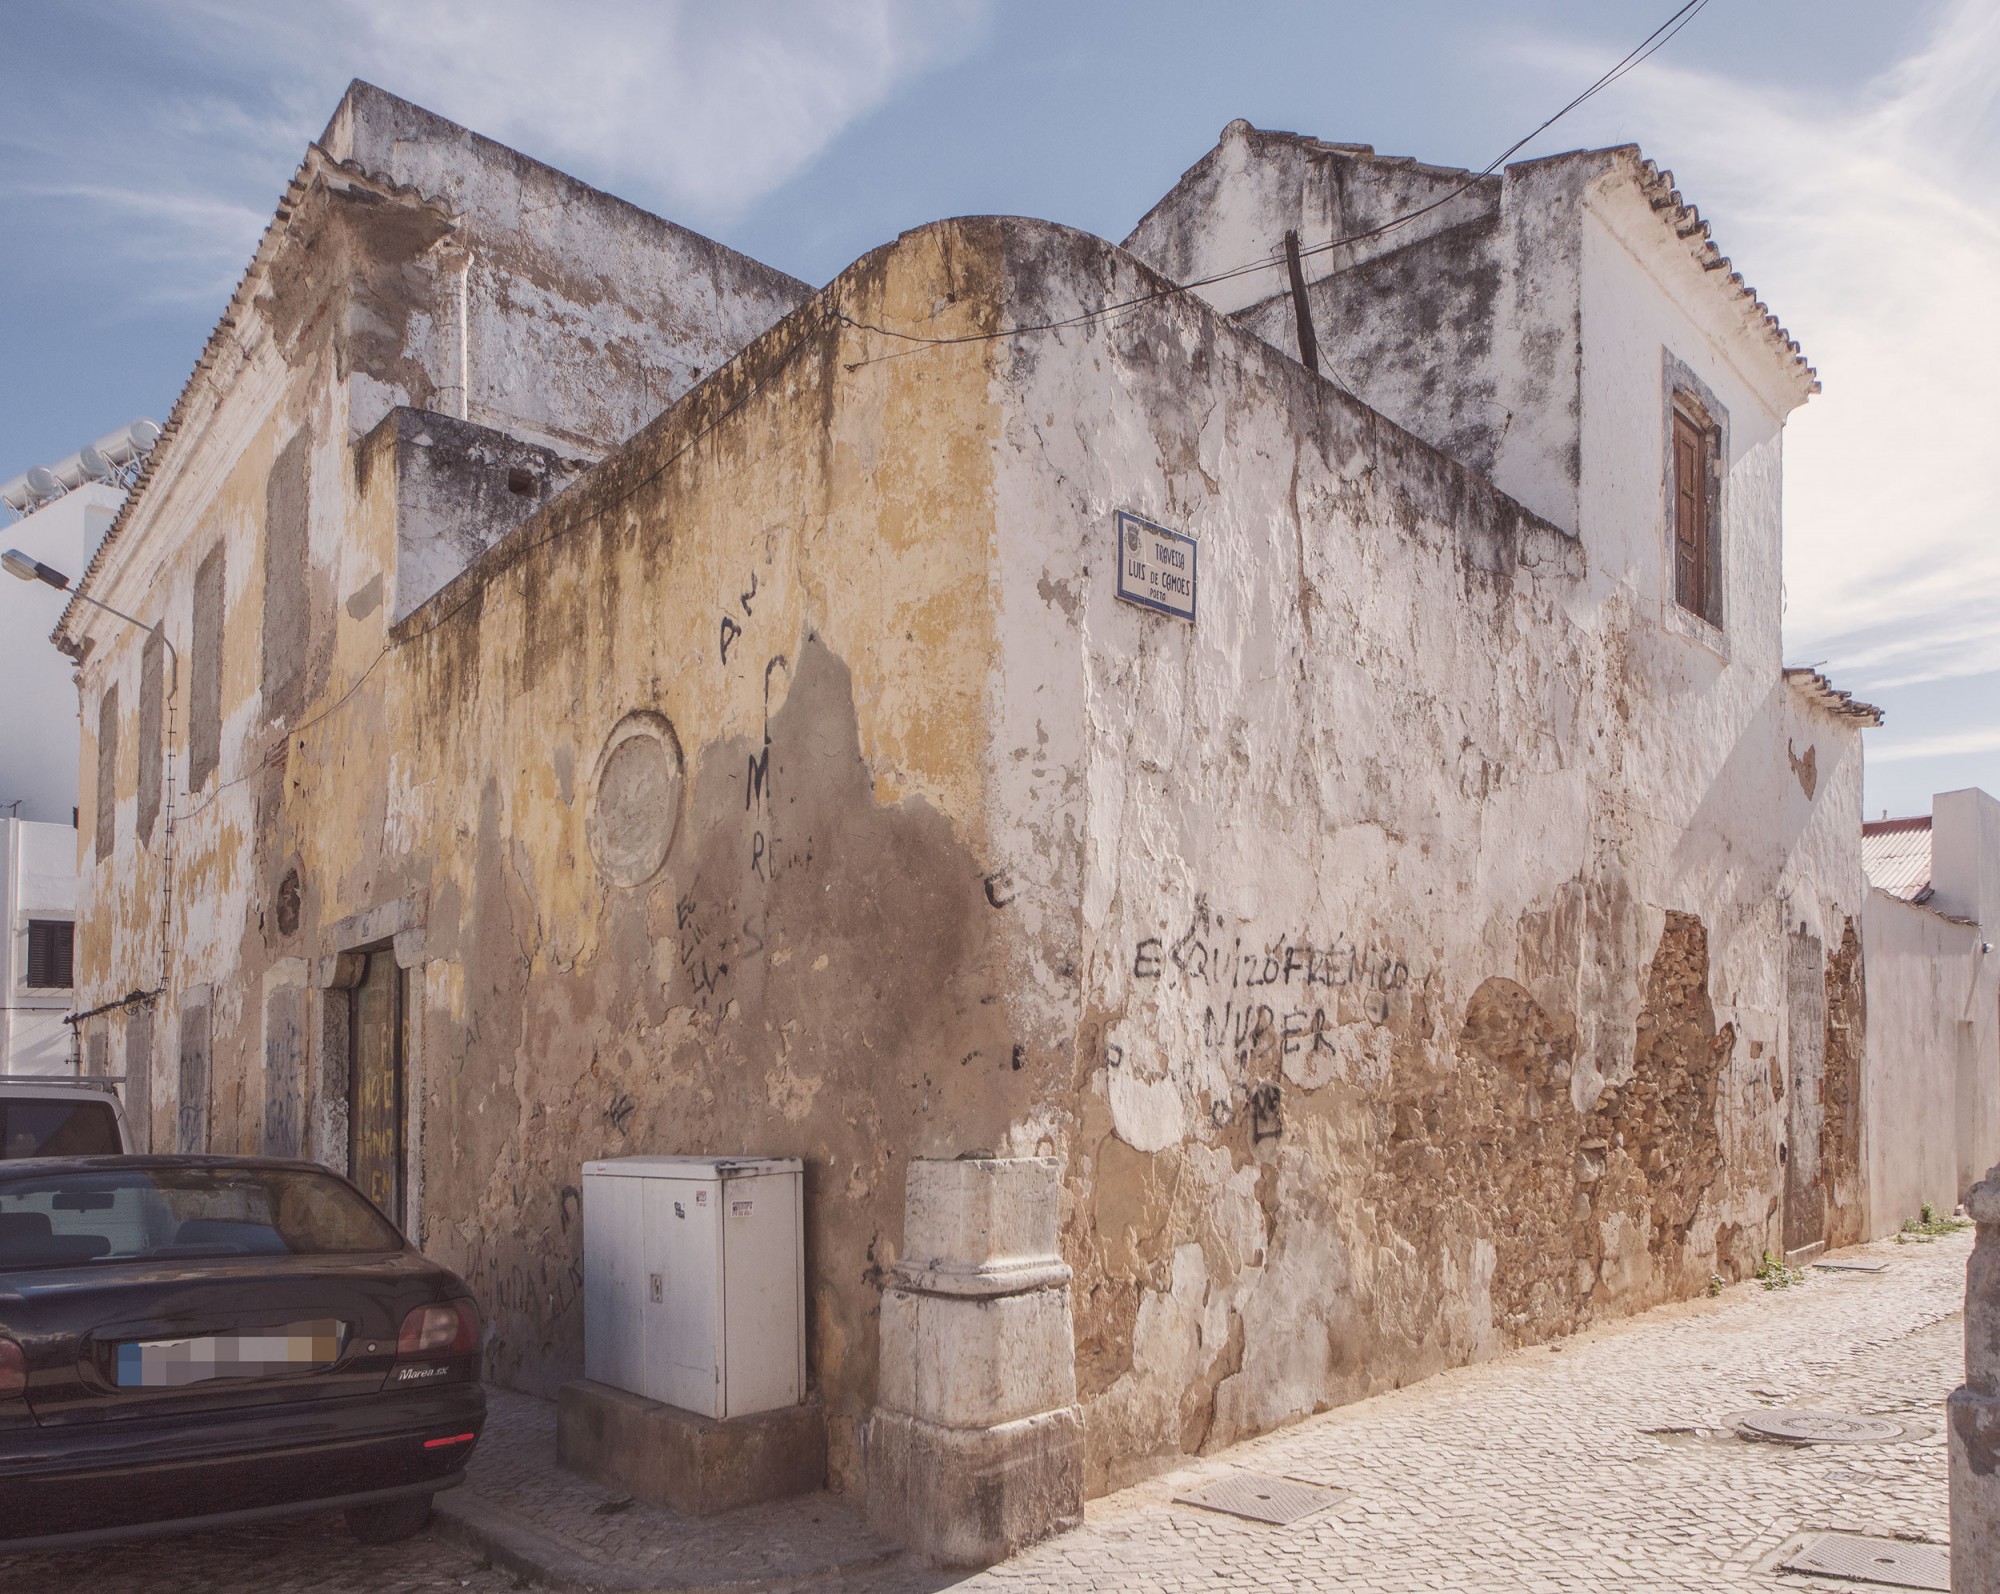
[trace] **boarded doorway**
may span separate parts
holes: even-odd
[[[1826,1204],[1822,1170],[1826,1013],[1822,942],[1802,926],[1787,938],[1786,983],[1789,1089],[1783,1245],[1788,1254],[1823,1244],[1826,1237]]]
[[[350,989],[349,1148],[349,1176],[389,1218],[400,1225],[404,1222],[405,1072],[404,977],[391,950],[386,947],[368,953],[359,982]]]

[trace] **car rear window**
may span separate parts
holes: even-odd
[[[38,1173],[0,1180],[0,1271],[148,1260],[385,1252],[402,1249],[402,1237],[362,1196],[332,1176],[304,1169],[171,1167]]]
[[[109,1103],[98,1101],[0,1099],[0,1159],[64,1156],[88,1156],[117,1154],[123,1151],[115,1115]]]

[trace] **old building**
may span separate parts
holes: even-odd
[[[60,638],[80,658],[87,731],[115,689],[121,750],[83,802],[115,813],[84,873],[79,1005],[134,996],[94,1021],[150,1087],[157,1129],[189,1146],[307,1151],[358,1175],[481,1295],[493,1377],[546,1392],[580,1365],[579,1163],[623,1151],[798,1154],[808,1165],[809,1354],[840,1485],[865,1485],[882,1291],[901,1249],[907,1162],[977,1151],[1057,1159],[1088,1485],[1095,1491],[1330,1404],[1748,1273],[1762,1256],[1863,1232],[1860,732],[1876,714],[1781,658],[1781,426],[1815,378],[1662,175],[1629,148],[1563,156],[1480,178],[1236,125],[1122,247],[1043,221],[973,217],[910,231],[816,293],[359,84],[307,161],[88,580],[169,633],[190,668],[164,737],[157,649],[73,609]],[[1302,301],[1322,354],[1317,374],[1298,359]],[[1287,290],[1284,233],[1301,236],[1301,294]]]

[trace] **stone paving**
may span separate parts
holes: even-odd
[[[868,1531],[854,1504],[824,1493],[698,1519],[647,1506],[557,1467],[554,1403],[489,1389],[489,1421],[464,1487],[437,1498],[438,1529],[476,1546],[499,1563],[552,1586],[617,1590],[785,1589],[829,1575],[861,1580],[901,1556],[899,1546]]]
[[[1090,1504],[1084,1526],[978,1575],[942,1575],[914,1566],[868,1534],[849,1504],[824,1495],[699,1522],[638,1506],[553,1468],[552,1407],[502,1393],[470,1487],[439,1498],[450,1519],[408,1544],[370,1550],[353,1543],[335,1517],[62,1555],[0,1557],[4,1594],[234,1594],[491,1594],[541,1583],[576,1588],[867,1590],[888,1594],[985,1594],[1014,1589],[1157,1591],[1264,1589],[1548,1591],[1591,1590],[1861,1589],[1863,1585],[1777,1574],[1776,1553],[1803,1532],[1834,1529],[1944,1540],[1948,1529],[1942,1401],[1962,1376],[1960,1311],[1969,1234],[1922,1246],[1883,1243],[1845,1255],[1888,1263],[1880,1274],[1809,1272],[1797,1286],[1766,1292],[1754,1283],[1346,1407]],[[1175,1503],[1173,1496],[1240,1467],[1352,1490],[1329,1509],[1288,1527],[1266,1527]],[[1789,1446],[1730,1438],[1724,1419],[1757,1406],[1800,1406],[1892,1417],[1905,1436],[1887,1444]]]
[[[1809,1271],[1797,1286],[1767,1291],[1755,1284],[1419,1384],[1324,1415],[1091,1505],[1084,1527],[952,1586],[960,1594],[1015,1588],[1157,1590],[1274,1589],[1548,1591],[1622,1589],[1863,1588],[1858,1584],[1777,1574],[1769,1565],[1793,1536],[1820,1528],[1946,1540],[1949,1521],[1942,1402],[1962,1377],[1962,1300],[1969,1233],[1919,1246],[1883,1242],[1842,1256],[1888,1263],[1880,1274]],[[1237,1466],[1354,1490],[1323,1513],[1286,1528],[1267,1527],[1173,1503],[1172,1496]],[[1891,1416],[1906,1425],[1902,1441],[1873,1445],[1749,1443],[1719,1431],[1729,1414],[1761,1406],[1796,1406]],[[936,1589],[943,1582],[914,1578],[880,1588]]]
[[[7,1594],[492,1594],[534,1587],[527,1580],[491,1565],[485,1556],[430,1532],[395,1546],[363,1547],[348,1534],[339,1516],[316,1516],[282,1523],[69,1552],[0,1556],[0,1589]]]

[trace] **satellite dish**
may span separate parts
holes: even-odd
[[[158,441],[160,429],[155,423],[143,418],[99,438],[91,447],[111,466],[123,465],[148,454]]]
[[[38,499],[54,496],[62,490],[63,485],[53,470],[45,466],[36,466],[26,472],[24,478],[31,493]]]

